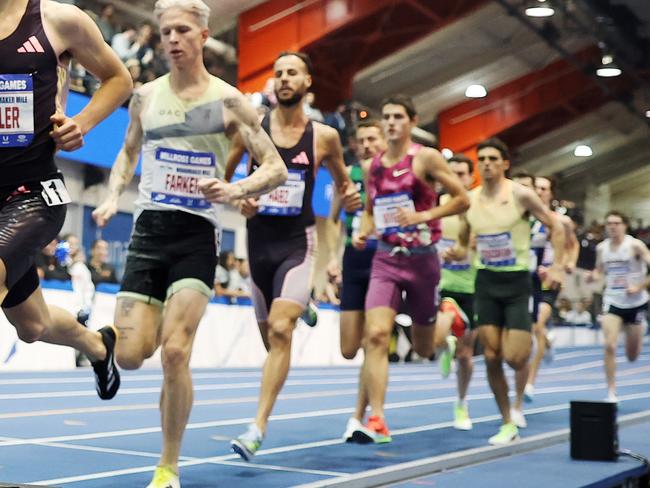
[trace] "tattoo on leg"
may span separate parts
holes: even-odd
[[[116,326],[119,332],[119,336],[120,340],[123,340],[128,338],[128,331],[132,331],[135,330],[135,327],[129,326]]]
[[[128,298],[122,298],[120,301],[120,306],[119,310],[121,315],[125,316],[129,316],[130,313],[133,308],[136,301],[134,299]]]

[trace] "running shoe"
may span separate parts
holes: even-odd
[[[362,444],[374,443],[378,444],[391,442],[392,438],[386,425],[385,421],[382,417],[374,415],[376,416],[370,416],[366,425],[361,427],[353,432],[352,438],[354,442]]]
[[[605,400],[607,402],[612,403],[619,404],[619,400],[616,394],[611,392],[610,392]]]
[[[456,402],[454,408],[454,429],[466,431],[471,430],[473,426],[471,419],[469,415],[467,406],[461,403]]]
[[[318,309],[312,301],[309,301],[307,306],[300,318],[307,326],[312,327],[316,327],[318,320]]]
[[[119,371],[115,364],[114,357],[114,351],[117,341],[118,333],[116,328],[112,325],[101,328],[99,331],[106,349],[106,355],[104,359],[95,361],[91,363],[94,371],[96,384],[96,390],[100,398],[104,400],[109,400],[113,398],[119,389],[121,381]]]
[[[440,311],[444,313],[449,312],[454,315],[454,320],[451,327],[452,334],[456,337],[462,337],[467,329],[469,328],[469,320],[468,318],[462,309],[454,299],[449,297],[442,298],[440,305]]]
[[[556,332],[552,330],[547,333],[545,337],[546,341],[546,347],[545,352],[543,358],[545,363],[549,364],[553,362],[555,354],[554,345],[556,337]]]
[[[522,429],[527,427],[527,422],[522,409],[511,408],[510,412],[511,418],[511,422],[515,424],[518,428]]]
[[[357,419],[352,417],[347,421],[346,429],[343,435],[343,440],[349,443],[354,442],[353,437],[354,432],[358,430],[363,428],[362,423]]]
[[[150,483],[146,488],[181,488],[178,474],[169,466],[158,466],[155,471],[152,481]]]
[[[507,424],[503,424],[500,428],[498,433],[488,439],[489,444],[498,446],[499,445],[506,445],[515,441],[519,439],[518,429],[516,425],[512,422]]]
[[[441,374],[443,378],[447,378],[450,374],[456,350],[457,343],[457,339],[454,335],[450,335],[446,337],[447,348],[442,351],[438,360],[439,369]]]
[[[246,461],[250,461],[262,444],[263,439],[263,435],[255,423],[251,423],[246,432],[235,439],[231,441],[231,449]]]
[[[527,403],[532,403],[534,399],[534,385],[530,384],[526,384],[525,386],[524,393],[524,401]]]

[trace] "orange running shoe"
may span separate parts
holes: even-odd
[[[373,443],[379,444],[382,443],[388,443],[392,441],[392,438],[386,425],[384,418],[374,415],[375,416],[370,416],[366,425],[358,428],[353,432],[352,437],[353,442],[362,444]]]

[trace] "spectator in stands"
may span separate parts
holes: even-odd
[[[110,3],[108,3],[103,5],[99,16],[95,20],[95,21],[101,32],[103,38],[106,42],[110,44],[116,32],[115,26],[113,18],[114,10],[114,6]]]
[[[127,24],[122,32],[114,35],[111,42],[111,47],[124,62],[129,56],[131,47],[135,40],[136,36],[136,28],[131,24]]]
[[[66,262],[71,279],[78,312],[78,317],[84,314],[87,321],[91,309],[95,290],[90,271],[86,263],[85,255],[80,245],[80,239],[74,234],[70,233],[63,236],[63,240],[68,244],[69,251],[69,256]]]
[[[118,283],[115,268],[112,264],[108,263],[109,252],[109,246],[107,241],[99,239],[92,242],[90,259],[88,265],[91,275],[92,282],[95,286],[101,283]]]
[[[153,60],[154,53],[152,48],[154,33],[152,25],[146,22],[140,26],[136,39],[130,47],[127,59],[137,59],[142,67],[147,67]]]
[[[303,102],[303,109],[305,114],[310,120],[319,122],[323,122],[324,118],[322,112],[318,109],[313,106],[315,100],[315,96],[313,92],[306,92]]]
[[[232,298],[247,296],[240,288],[242,278],[237,268],[237,261],[232,251],[221,252],[219,259],[219,263],[216,268],[214,289],[217,296],[222,296]]]
[[[35,262],[38,275],[41,280],[51,280],[70,281],[70,275],[67,270],[67,267],[59,262],[55,256],[55,252],[59,242],[59,238],[53,240],[42,250],[41,254],[36,257]]]
[[[587,309],[588,305],[588,301],[583,299],[577,302],[572,310],[567,313],[566,318],[566,323],[572,325],[591,326],[593,322],[591,315]]]
[[[335,112],[326,114],[324,122],[328,125],[336,129],[339,134],[341,144],[345,146],[347,142],[347,125],[346,120],[344,116],[346,110],[346,106],[344,104],[340,104],[337,108]]]
[[[247,296],[250,297],[251,294],[252,282],[250,275],[250,268],[247,260],[242,258],[237,258],[237,269],[241,278],[239,285],[239,290]]]
[[[327,281],[325,285],[323,292],[319,298],[319,301],[326,303],[330,303],[334,305],[340,305],[340,293],[341,277],[341,273],[332,272],[328,268],[327,275]]]

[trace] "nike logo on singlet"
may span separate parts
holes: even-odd
[[[393,177],[397,178],[407,173],[410,170],[407,168],[403,168],[405,169],[397,170],[393,170]]]

